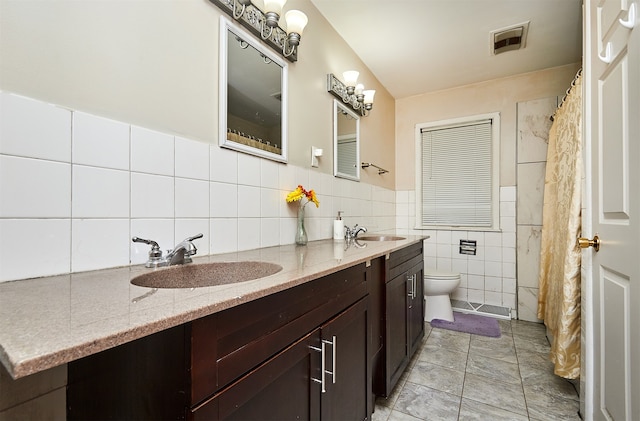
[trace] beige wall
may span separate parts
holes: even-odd
[[[0,4],[0,89],[160,131],[211,143],[217,143],[218,85],[218,39],[220,10],[206,0],[138,1],[115,2],[108,0],[85,2],[66,0],[3,0]],[[388,188],[395,186],[394,157],[394,100],[308,0],[290,0],[285,9],[302,9],[310,19],[302,39],[298,62],[289,66],[289,163],[308,167],[312,145],[332,152],[332,97],[326,90],[326,74],[352,69],[359,70],[365,87],[377,90],[374,111],[361,122],[362,159],[393,170],[383,176],[363,170],[362,181]],[[317,171],[332,173],[332,155],[325,154]]]
[[[396,104],[396,190],[411,190],[415,188],[415,128],[416,124],[493,112],[501,112],[500,186],[516,186],[516,104],[519,102],[563,94],[570,85],[581,63],[574,64],[456,88],[411,97],[398,100]]]

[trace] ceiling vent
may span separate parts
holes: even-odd
[[[509,51],[521,49],[525,47],[529,24],[529,21],[526,22],[490,32],[490,50],[493,55],[495,55]]]

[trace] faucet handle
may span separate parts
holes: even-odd
[[[148,264],[151,264],[151,262],[159,262],[162,258],[162,252],[159,245],[156,241],[144,239],[137,237],[133,237],[132,240],[134,242],[144,243],[152,246],[149,252],[149,260]]]
[[[191,237],[186,238],[184,241],[186,241],[191,242],[195,240],[203,237],[203,236],[202,232]]]
[[[193,241],[203,237],[202,232],[193,236],[187,238],[182,241],[176,248],[176,249],[181,245],[183,246],[185,259],[184,260],[185,263],[190,263],[191,261],[190,256],[197,254],[197,249]]]
[[[159,246],[157,242],[156,241],[144,239],[137,237],[134,236],[132,239],[133,243],[134,242],[144,243],[152,246],[152,248],[159,248]]]

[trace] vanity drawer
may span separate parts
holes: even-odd
[[[391,254],[387,262],[387,266],[389,273],[386,280],[389,281],[401,274],[407,271],[417,264],[423,261],[423,242],[419,242],[415,244],[392,253]]]
[[[232,382],[308,333],[334,315],[356,302],[367,294],[366,277],[366,268],[364,263],[290,289],[197,320],[192,322],[191,349],[192,405],[198,404],[224,386]]]

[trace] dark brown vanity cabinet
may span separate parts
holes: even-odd
[[[384,385],[378,384],[378,393],[388,397],[408,364],[410,359],[420,345],[420,341],[424,336],[423,260],[423,250],[421,242],[390,254],[389,258],[385,261],[386,267],[385,300],[384,304],[385,314],[385,352]]]
[[[208,420],[284,420],[292,419],[315,420],[369,420],[371,401],[370,335],[371,315],[367,284],[372,271],[363,263],[284,291],[201,318],[194,321],[70,363],[67,397],[69,419],[179,419]]]
[[[364,298],[349,308],[274,356],[197,407],[193,409],[191,418],[195,420],[309,420],[368,420],[368,381],[367,346],[368,300]]]

